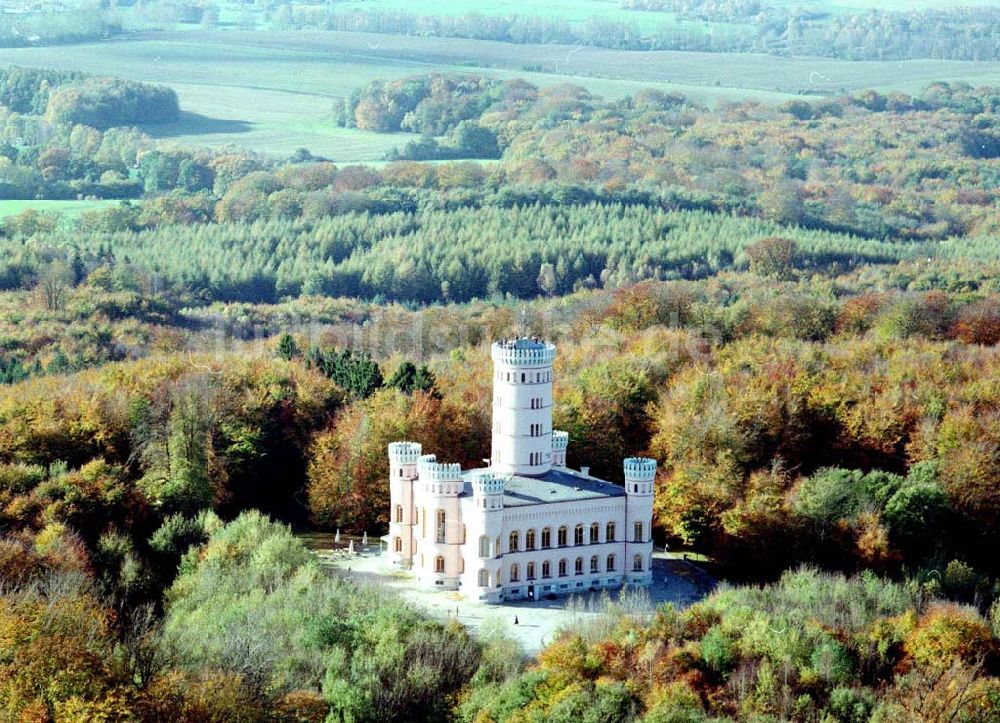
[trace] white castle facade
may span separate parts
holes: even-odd
[[[396,442],[389,444],[391,504],[387,554],[394,564],[413,571],[423,585],[465,592],[484,601],[532,599],[625,585],[647,585],[651,580],[652,545],[651,528],[656,461],[644,458],[624,459],[624,487],[592,477],[586,467],[578,471],[566,468],[568,433],[552,429],[552,374],[555,346],[533,339],[522,338],[494,343],[491,350],[494,365],[492,451],[489,467],[462,472],[459,465],[440,462],[432,455],[423,455],[420,443]]]

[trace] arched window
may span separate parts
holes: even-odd
[[[551,548],[551,529],[547,527],[544,527],[541,533],[541,545],[542,549]]]
[[[536,537],[536,533],[534,529],[530,529],[526,532],[525,545],[525,549],[529,551],[535,550]]]
[[[542,578],[551,578],[551,569],[550,562],[546,560],[542,564]]]
[[[499,557],[501,554],[501,538],[497,537],[495,540],[494,551],[494,556]]]
[[[578,557],[575,561],[575,574],[582,575],[584,571],[583,566],[583,557]]]
[[[509,536],[508,552],[514,552],[518,551],[519,547],[519,533],[516,531],[512,531]]]
[[[565,577],[567,574],[567,563],[566,559],[561,559],[558,564],[558,573],[560,577]]]
[[[435,573],[445,573],[445,562],[443,556],[439,556],[435,558]]]
[[[612,555],[608,555],[606,563],[606,569],[609,573],[615,571],[616,562],[615,555],[611,554]]]
[[[402,539],[398,536],[394,538],[393,545],[394,552],[398,553],[402,552]]]
[[[605,542],[612,542],[616,541],[616,528],[614,522],[609,522],[606,527],[606,531]]]
[[[599,559],[597,555],[592,556],[590,566],[590,572],[594,573],[599,572]]]
[[[510,566],[510,582],[519,582],[519,567],[517,563],[515,563]]]
[[[496,575],[495,584],[498,586],[502,584],[502,568],[500,568],[499,570],[498,568]]]
[[[589,541],[591,544],[595,544],[599,542],[600,527],[598,523],[593,523],[590,528],[590,532]]]
[[[536,566],[534,562],[528,562],[526,568],[526,576],[527,580],[534,580],[535,576]]]
[[[426,538],[426,508],[421,508],[420,512],[421,530],[421,537]]]
[[[395,508],[395,523],[403,523],[403,509],[402,505],[397,504]]]
[[[485,536],[481,536],[479,540],[479,556],[482,558],[490,558],[490,543],[489,538]]]
[[[638,572],[643,571],[643,567],[642,556],[639,554],[635,554],[633,561],[633,571]]]
[[[634,522],[634,542],[640,542],[644,541],[643,536],[643,522]]]
[[[436,513],[436,543],[442,543],[446,542],[446,511],[438,509]]]
[[[480,569],[478,575],[478,583],[480,587],[487,587],[489,583],[489,575],[487,569]]]
[[[558,546],[563,547],[567,546],[567,542],[568,528],[565,526],[561,526],[558,530]]]
[[[459,574],[464,574],[465,570],[464,557],[460,557],[459,560],[459,568],[458,570]]]
[[[581,523],[575,527],[574,536],[574,545],[580,545],[584,544],[584,527]]]
[[[462,531],[461,538],[461,544],[466,544],[467,538],[467,534],[466,525],[464,524],[463,523],[461,533]]]

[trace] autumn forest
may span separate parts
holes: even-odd
[[[700,721],[1000,721],[1000,327],[1000,85],[944,81],[909,90],[833,92],[769,102],[751,97],[710,103],[655,86],[607,99],[577,83],[538,84],[512,74],[422,72],[365,82],[332,102],[328,122],[339,132],[393,140],[379,163],[345,163],[304,147],[289,155],[165,142],[149,130],[184,117],[184,106],[169,86],[67,70],[3,66],[0,74],[0,204],[18,204],[0,219],[0,720],[25,721]],[[518,332],[557,342],[554,425],[570,433],[569,465],[621,484],[621,458],[637,454],[657,459],[654,544],[689,556],[722,583],[693,606],[649,606],[628,590],[586,623],[565,627],[532,659],[502,630],[480,634],[432,617],[381,586],[329,573],[303,543],[303,531],[383,535],[389,521],[387,443],[406,438],[467,467],[490,457],[490,341]],[[685,22],[748,22],[743,30],[711,41],[610,23],[575,25],[361,9],[290,8],[280,23],[303,31],[354,31],[612,47],[893,57],[989,57],[996,27],[955,10],[812,17],[769,3],[627,2],[621,13],[673,13]],[[153,12],[143,3],[112,17],[107,7],[86,33],[117,35],[129,13]],[[914,23],[936,18],[933,49]],[[38,201],[69,203],[73,211],[48,210]]]

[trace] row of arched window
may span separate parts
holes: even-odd
[[[585,568],[585,558],[577,557],[573,564],[573,575],[582,575],[586,572],[593,574],[603,572],[600,568],[601,562],[600,557],[595,555],[590,557],[589,568]],[[525,576],[524,581],[529,582],[538,579],[539,565],[535,562],[527,562],[524,567]],[[512,563],[509,568],[509,583],[516,583],[521,582],[521,567],[519,563]],[[540,563],[540,579],[552,579],[552,564],[548,559]],[[557,577],[569,577],[569,561],[564,558],[557,562]],[[615,554],[611,554],[606,557],[604,564],[604,572],[616,572],[617,563]],[[637,572],[642,572],[644,563],[642,554],[636,554],[632,561],[632,571]],[[479,573],[479,586],[486,587],[489,583],[488,570],[481,569]],[[498,572],[496,584],[503,584],[502,573]]]
[[[607,523],[604,530],[604,540],[600,538],[601,524],[594,522],[588,528],[582,523],[575,526],[573,530],[573,546],[604,543],[616,541],[616,525],[613,521]],[[552,547],[552,528],[546,527],[541,529],[540,540],[535,529],[529,529],[525,532],[523,542],[523,551],[533,551],[537,549],[547,549]],[[435,543],[447,543],[447,520],[445,510],[438,509],[435,513]],[[522,552],[520,532],[516,530],[509,532],[507,552]],[[564,525],[556,530],[556,547],[569,547],[569,527]],[[645,542],[646,529],[642,522],[634,522],[632,542]],[[491,557],[489,538],[482,536],[479,545],[479,555],[483,558]],[[403,522],[403,505],[395,505],[394,518],[397,523]],[[426,537],[426,512],[421,510],[422,514],[418,514],[421,518],[421,535]],[[500,554],[500,543],[498,538],[494,551],[495,556]],[[462,525],[461,544],[465,543],[465,526]]]
[[[573,530],[573,545],[596,544],[616,541],[616,523],[608,522],[605,527],[603,541],[601,537],[601,525],[595,522],[587,528],[584,524],[577,524]],[[523,551],[552,548],[552,528],[546,527],[541,530],[540,541],[535,530],[531,528],[525,532],[523,542]],[[520,531],[515,530],[509,533],[507,552],[522,552]],[[569,527],[564,525],[556,530],[556,547],[569,547]],[[633,528],[633,542],[645,542],[645,528],[642,522],[635,522]],[[480,557],[489,557],[489,541],[484,536],[480,541]]]
[[[525,581],[533,581],[537,579],[538,565],[534,561],[525,563]],[[509,583],[521,582],[521,567],[519,563],[512,563],[509,569]],[[568,560],[564,558],[557,562],[557,577],[569,577]],[[552,569],[550,560],[546,560],[541,563],[541,579],[552,579]],[[581,575],[585,574],[585,561],[583,557],[577,557],[574,562],[573,575]],[[605,558],[604,572],[616,572],[616,557],[613,553]],[[635,554],[632,561],[632,572],[643,572],[643,558],[642,554]],[[590,557],[589,574],[601,573],[599,556],[595,555]],[[444,556],[436,556],[434,562],[434,572],[442,574],[446,572]],[[485,587],[489,586],[489,577],[487,569],[481,569],[478,574],[480,586]],[[402,540],[397,536],[394,540],[394,549],[397,553],[402,551]],[[464,573],[464,559],[460,559],[458,574]],[[496,585],[502,584],[502,572],[498,571]]]

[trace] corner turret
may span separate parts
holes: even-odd
[[[623,463],[626,495],[626,582],[639,585],[649,584],[652,580],[652,518],[655,480],[657,464],[654,459],[638,457],[625,458]]]

